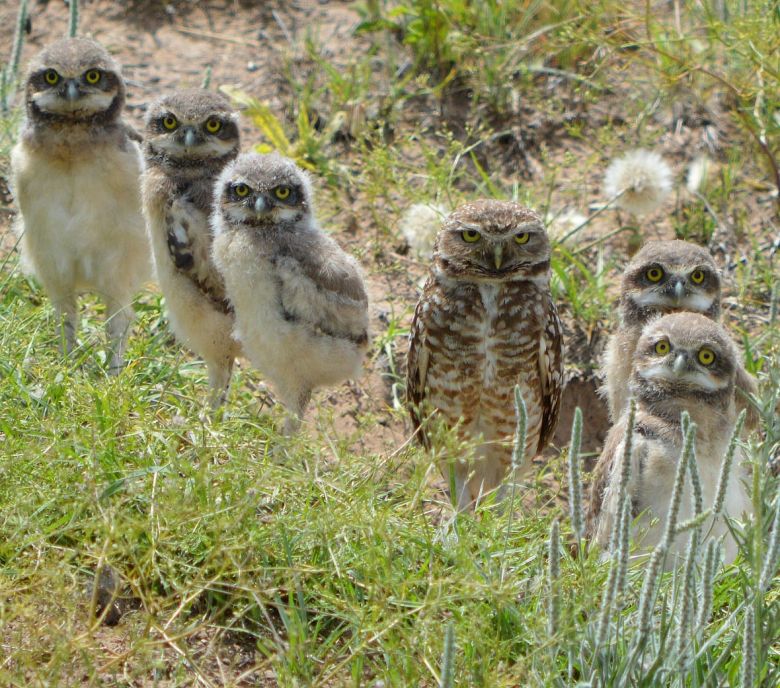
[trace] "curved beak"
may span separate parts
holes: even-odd
[[[254,209],[256,213],[260,214],[265,213],[268,209],[268,203],[263,195],[257,197],[254,204]]]
[[[185,147],[192,147],[195,143],[195,132],[191,127],[187,127],[184,131],[184,143]]]
[[[684,286],[682,281],[677,281],[674,288],[674,294],[676,299],[679,300],[683,297],[684,293]]]
[[[675,373],[679,374],[683,372],[686,366],[686,355],[683,353],[678,353],[676,357],[673,365],[673,369]]]
[[[494,250],[494,259],[496,270],[500,270],[502,264],[503,254],[503,245],[497,245]]]
[[[68,80],[66,88],[66,98],[71,101],[78,99],[80,94],[78,85],[75,80]]]

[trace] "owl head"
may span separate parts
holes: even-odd
[[[220,94],[201,90],[183,90],[164,95],[150,106],[145,117],[145,154],[148,162],[181,171],[191,170],[204,175],[215,173],[238,154],[240,148],[238,116],[228,100]]]
[[[636,397],[654,405],[667,416],[669,412],[678,419],[681,409],[693,410],[695,404],[725,408],[734,398],[734,389],[738,360],[737,350],[726,330],[718,323],[698,313],[682,312],[663,316],[651,321],[644,327],[635,352],[631,388]]]
[[[621,291],[621,310],[624,322],[628,324],[643,323],[660,314],[682,311],[701,313],[712,319],[718,319],[720,314],[720,297],[721,283],[719,271],[708,251],[701,247],[684,241],[650,241],[636,254],[624,272]]]
[[[478,281],[533,280],[537,278],[546,281],[550,264],[551,249],[548,237],[540,217],[533,211],[517,203],[485,199],[460,206],[446,218],[437,236],[434,252],[435,269],[454,278]]]
[[[28,119],[34,123],[82,124],[95,125],[106,124],[118,119],[125,101],[125,87],[119,66],[99,43],[87,38],[65,38],[48,45],[30,61],[26,79],[26,104]]]
[[[277,229],[291,231],[307,227],[307,222],[312,216],[312,190],[308,175],[291,160],[276,153],[268,154],[244,153],[224,169],[215,186],[214,205],[226,228],[250,227],[259,230]]]

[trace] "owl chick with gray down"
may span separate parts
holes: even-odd
[[[619,313],[620,323],[608,341],[602,368],[605,383],[603,390],[607,398],[612,421],[617,422],[628,404],[629,384],[633,362],[633,355],[642,330],[648,322],[663,315],[678,312],[695,312],[718,322],[721,314],[721,274],[710,253],[704,248],[688,241],[648,241],[626,266],[622,279]],[[755,428],[759,421],[758,414],[748,397],[757,393],[757,384],[739,362],[736,374],[737,398],[737,409],[747,408],[748,412],[746,428]]]
[[[236,113],[223,95],[202,90],[185,90],[164,95],[149,107],[146,116],[144,153],[146,161],[143,183],[144,210],[159,283],[165,297],[169,319],[176,336],[206,362],[210,382],[212,407],[218,407],[225,399],[235,359],[241,354],[241,346],[232,334],[235,324],[233,308],[227,297],[223,280],[211,259],[212,238],[209,220],[212,209],[214,183],[222,169],[238,155],[240,144]]]
[[[368,347],[368,298],[359,264],[322,231],[314,214],[313,191],[307,174],[281,155],[242,154],[221,173],[214,190],[214,210],[211,220],[213,235],[212,258],[224,281],[228,299],[235,310],[235,335],[249,360],[270,380],[279,398],[291,414],[286,424],[287,433],[296,432],[315,387],[335,385],[359,376]]]
[[[419,441],[431,449],[430,421],[456,429],[459,440],[473,444],[473,456],[444,457],[440,464],[445,479],[453,467],[458,508],[462,510],[502,484],[508,476],[514,481],[528,475],[532,459],[543,451],[553,434],[557,423],[564,374],[561,325],[550,290],[551,246],[539,214],[514,202],[483,200],[461,206],[448,216],[438,234],[430,273],[415,311],[410,333],[407,372],[407,404]],[[526,461],[512,476],[512,451],[515,428],[514,386],[519,385],[527,410]]]
[[[730,336],[721,325],[699,313],[680,312],[652,320],[644,327],[633,352],[629,394],[636,399],[636,415],[631,437],[630,475],[627,487],[629,494],[634,535],[641,546],[651,548],[658,544],[663,534],[683,445],[681,414],[686,410],[695,426],[695,459],[701,480],[703,509],[712,508],[716,496],[722,464],[737,422],[738,412],[735,401],[735,387],[739,365],[737,350]],[[621,462],[628,436],[628,408],[608,434],[594,473],[589,505],[588,534],[603,548],[607,547],[620,505]],[[738,444],[722,508],[724,514],[735,519],[752,512],[752,503],[744,484],[748,475],[743,463],[747,457]],[[726,560],[731,561],[736,556],[737,547],[723,518],[704,524],[703,531],[715,537],[726,536]],[[691,482],[687,475],[678,519],[680,523],[692,517]],[[687,545],[687,538],[677,537],[671,551],[682,555]]]
[[[107,331],[111,348],[109,372],[116,373],[123,367],[127,333],[133,317],[132,301],[135,293],[150,276],[152,264],[141,211],[140,182],[142,163],[137,134],[120,119],[125,101],[125,86],[119,66],[99,43],[85,38],[68,38],[51,43],[30,61],[25,80],[26,117],[19,141],[11,153],[13,186],[20,213],[15,229],[19,233],[23,267],[38,278],[63,322],[64,350],[70,353],[77,344],[78,314],[77,294],[86,291],[96,292],[106,303]]]

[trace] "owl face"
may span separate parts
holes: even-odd
[[[239,132],[237,124],[237,115],[226,98],[218,94],[200,90],[178,91],[164,96],[150,107],[145,119],[145,138],[148,157],[173,161],[179,166],[200,165],[202,161],[236,156],[239,149]]]
[[[549,240],[540,218],[535,212],[516,203],[484,199],[461,206],[447,217],[437,237],[435,253],[438,267],[448,275],[461,279],[465,278],[480,281],[502,281],[514,279],[540,279],[546,281],[549,268],[551,251]]]
[[[737,358],[735,348],[728,334],[720,325],[702,315],[683,312],[665,316],[646,324],[637,346],[634,368],[634,386],[650,389],[657,398],[672,395],[696,396],[703,400],[712,395],[733,394]]]
[[[104,113],[119,113],[124,103],[125,93],[124,85],[118,65],[99,44],[91,40],[82,38],[68,38],[56,42],[48,46],[33,59],[28,70],[26,93],[28,114],[33,119],[68,121],[93,121]]]
[[[293,229],[303,220],[311,216],[312,208],[312,191],[307,175],[290,160],[277,154],[264,155],[249,153],[240,156],[224,170],[215,188],[215,202],[220,208],[222,216],[230,225],[247,225],[257,228],[276,228]]]
[[[710,254],[701,247],[682,241],[649,242],[638,252],[625,271],[622,284],[622,303],[624,312],[636,321],[643,322],[657,314],[683,310],[705,314],[714,319],[720,315],[720,274]]]

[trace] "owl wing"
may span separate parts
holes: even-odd
[[[185,198],[176,198],[169,203],[165,213],[165,224],[167,244],[170,258],[178,272],[187,277],[217,310],[227,314],[233,311],[232,306],[227,298],[223,281],[210,259],[211,234],[205,213]]]
[[[423,309],[429,287],[426,283],[422,298],[417,303],[410,330],[407,360],[406,395],[407,406],[418,441],[427,449],[431,449],[429,439],[423,428],[421,406],[425,398],[425,392],[429,353],[426,340],[426,329],[423,316]]]
[[[758,395],[758,387],[755,378],[747,372],[743,366],[739,365],[736,372],[735,386],[736,388],[735,401],[737,410],[740,411],[746,409],[745,429],[749,431],[757,429],[760,423],[760,415],[750,396]]]
[[[557,425],[559,413],[561,393],[563,385],[562,327],[554,303],[548,299],[547,320],[540,342],[539,361],[539,370],[542,394],[542,418],[538,448],[539,453],[544,449],[554,433]]]
[[[351,341],[360,347],[368,343],[368,297],[361,272],[355,260],[344,252],[329,237],[319,237],[320,241],[313,245],[297,247],[294,254],[284,254],[276,262],[281,304],[286,320],[309,322],[315,330],[326,335]]]
[[[625,419],[621,419],[621,421],[612,427],[609,431],[594,471],[589,495],[586,528],[586,537],[591,539],[600,534],[599,544],[604,547],[607,543],[602,541],[605,534],[609,534],[612,530],[611,523],[614,514],[608,513],[606,491],[617,462],[620,461],[625,431]],[[606,522],[600,523],[606,517]]]

